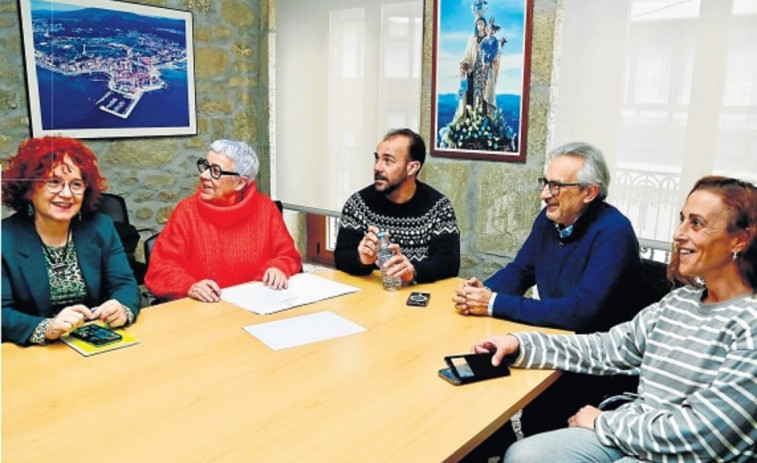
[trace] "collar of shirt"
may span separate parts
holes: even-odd
[[[564,228],[560,228],[560,226],[556,223],[554,224],[559,234],[560,239],[564,239],[570,236],[573,231],[573,223],[569,226]]]

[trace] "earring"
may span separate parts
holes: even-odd
[[[28,216],[33,217],[34,215],[34,208],[32,203],[28,203],[27,210],[27,212]]]
[[[78,214],[78,218],[81,223],[82,218],[82,214],[81,209]]]
[[[738,257],[738,252],[736,251],[734,251],[732,255],[733,260],[736,261]]]

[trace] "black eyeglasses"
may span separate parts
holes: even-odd
[[[202,173],[209,169],[211,177],[215,179],[219,179],[223,175],[227,175],[242,176],[238,172],[224,171],[218,164],[211,164],[205,159],[197,159],[197,167],[200,173]]]
[[[87,187],[86,183],[82,180],[74,180],[67,182],[62,179],[56,177],[44,181],[47,191],[53,194],[57,194],[61,192],[64,188],[67,183],[71,194],[78,196],[84,194]]]
[[[556,181],[547,180],[546,178],[542,177],[538,178],[539,188],[541,192],[547,185],[549,193],[553,196],[558,196],[561,188],[566,187],[578,186],[580,187],[584,186],[580,183],[564,183]]]

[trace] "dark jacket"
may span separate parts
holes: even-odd
[[[33,223],[33,218],[22,213],[17,213],[2,221],[2,341],[26,344],[36,326],[45,319],[56,315],[50,305],[50,286],[41,243]],[[140,293],[112,220],[104,215],[96,213],[80,221],[76,217],[71,223],[72,233],[80,267],[82,271],[88,294],[85,303],[88,307],[95,307],[110,299],[115,299],[131,309],[136,318],[140,303]]]

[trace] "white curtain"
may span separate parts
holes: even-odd
[[[595,144],[605,153],[612,171],[609,202],[617,206],[631,219],[640,238],[665,242],[671,240],[685,196],[698,178],[710,174],[726,175],[757,183],[757,1],[748,0],[565,0],[562,35],[558,39],[557,89],[552,146],[579,139]]]
[[[273,165],[272,195],[297,209],[338,212],[349,195],[373,182],[373,154],[381,137],[388,129],[406,127],[417,131],[419,127],[423,14],[423,0],[395,2],[387,0],[278,0],[276,6],[275,47],[272,51],[272,75],[273,135],[272,153]]]

